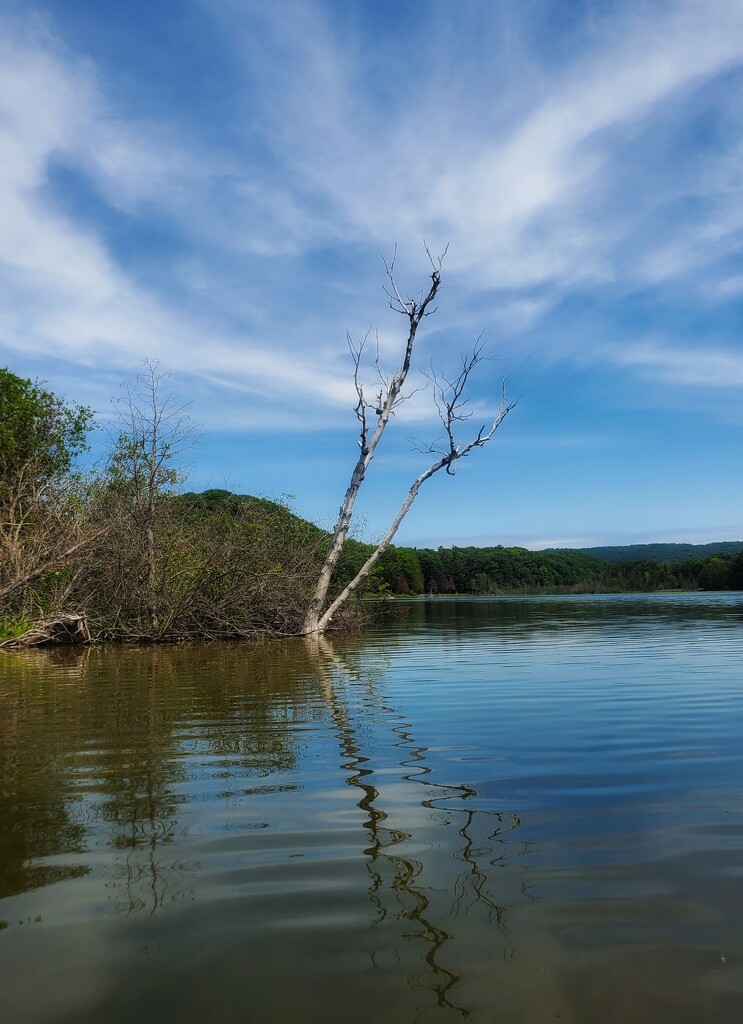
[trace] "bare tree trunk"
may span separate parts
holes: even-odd
[[[414,344],[418,328],[423,318],[431,312],[430,307],[440,287],[442,258],[436,263],[432,260],[431,284],[427,293],[420,301],[410,299],[402,300],[394,281],[394,261],[387,269],[391,290],[389,294],[391,307],[407,317],[409,325],[403,363],[389,382],[379,373],[383,388],[379,393],[373,407],[366,401],[359,375],[363,343],[357,348],[349,341],[355,365],[354,379],[358,398],[356,413],[360,423],[359,457],[352,473],[333,532],[330,546],[319,575],[317,585],[304,622],[303,632],[306,636],[321,633],[320,620],[330,583],[348,533],[357,496],[372,458],[396,405],[403,399],[402,390],[410,368]],[[374,408],[377,420],[370,438],[368,434],[366,414],[369,408]]]
[[[159,628],[158,604],[155,586],[156,578],[156,551],[154,527],[155,521],[155,501],[159,490],[158,481],[158,466],[162,459],[160,431],[164,410],[159,399],[159,380],[155,374],[154,367],[150,367],[148,384],[151,408],[150,419],[151,435],[149,440],[148,467],[146,483],[145,535],[147,580],[146,584],[147,600],[147,611],[153,636],[157,635]]]
[[[426,376],[433,388],[433,401],[446,434],[442,447],[428,446],[417,449],[439,454],[440,458],[415,479],[406,498],[382,539],[355,577],[323,613],[323,609],[334,570],[347,535],[356,498],[377,445],[396,405],[403,400],[402,389],[409,370],[417,329],[423,317],[434,311],[428,309],[439,289],[442,258],[432,264],[431,287],[421,302],[401,297],[393,278],[394,262],[387,270],[392,291],[387,291],[391,307],[409,318],[409,332],[402,366],[389,382],[380,370],[378,354],[375,365],[382,387],[374,404],[367,401],[360,378],[360,366],[364,342],[356,347],[349,337],[349,344],[354,362],[354,381],[358,399],[355,411],[360,424],[360,455],[351,477],[312,601],[307,612],[303,629],[304,635],[318,636],[327,629],[337,611],[363,582],[391,542],[424,482],[442,469],[454,476],[457,461],[488,442],[513,407],[506,399],[506,387],[504,378],[500,405],[490,427],[482,426],[475,437],[463,445],[457,443],[455,436],[456,424],[470,417],[465,410],[467,402],[463,395],[472,370],[480,362],[483,343],[479,339],[470,356],[462,356],[460,372],[452,379],[437,376],[433,370]],[[376,425],[370,440],[367,434],[366,411],[373,408],[377,417]]]
[[[91,638],[86,613],[58,613],[58,614],[35,625],[30,629],[16,637],[0,642],[0,648],[42,646],[52,644],[90,644]]]
[[[146,544],[147,578],[147,609],[151,627],[153,634],[157,634],[159,627],[159,620],[156,587],[156,550],[153,523],[154,511],[149,517],[145,530]]]
[[[122,384],[124,395],[117,401],[119,436],[112,438],[114,442],[108,465],[109,478],[114,489],[122,498],[124,514],[135,528],[141,560],[138,569],[142,582],[139,597],[151,638],[159,637],[162,627],[162,601],[157,582],[163,579],[162,556],[157,528],[161,496],[179,480],[178,464],[197,439],[185,410],[163,386],[168,374],[160,373],[156,362],[145,361],[146,372],[138,376],[135,382]]]
[[[445,469],[453,476],[456,461],[466,456],[473,448],[482,446],[488,442],[513,406],[503,398],[491,427],[486,434],[483,427],[475,439],[461,447],[454,446],[451,429],[459,399],[470,371],[478,361],[479,350],[475,349],[475,353],[469,361],[463,362],[463,369],[459,379],[440,390],[452,389],[457,398],[449,403],[449,418],[445,425],[452,441],[450,450],[418,476],[411,486],[407,496],[382,539],[356,575],[332,603],[318,621],[317,633],[322,633],[328,628],[336,611],[343,605],[357,588],[365,581],[375,564],[390,545],[399,527],[415,500],[422,485],[440,470]]]
[[[365,581],[375,564],[390,545],[402,521],[412,505],[423,483],[446,465],[446,460],[442,459],[422,473],[413,483],[406,498],[382,539],[354,578],[336,598],[318,620],[316,633],[321,634],[329,627],[336,612],[348,599],[359,586]]]

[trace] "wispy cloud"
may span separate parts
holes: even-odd
[[[630,164],[623,157],[637,135],[683,115],[690,96],[743,61],[743,8],[724,2],[692,3],[652,9],[634,4],[599,23],[591,41],[560,66],[531,66],[528,84],[517,80],[519,69],[513,68],[506,95],[523,85],[529,102],[514,109],[494,86],[503,85],[483,61],[480,45],[452,30],[446,62],[424,42],[411,42],[410,74],[395,69],[387,89],[372,78],[390,71],[381,52],[362,54],[355,36],[334,26],[325,8],[310,4],[280,4],[256,17],[256,4],[223,4],[232,32],[241,15],[245,34],[234,36],[240,47],[251,34],[250,70],[259,76],[271,112],[263,129],[298,192],[326,203],[329,233],[344,230],[360,240],[398,238],[413,246],[422,238],[451,241],[451,267],[479,287],[505,289],[550,282],[566,285],[579,281],[624,279],[627,286],[673,274],[673,263],[645,232],[649,214],[658,216],[672,194],[692,188],[683,169],[673,168],[673,136],[663,149],[649,144],[646,154],[634,150]],[[679,273],[688,269],[678,252],[699,251],[683,224],[671,233]],[[718,201],[726,186],[707,173],[692,192],[703,201]],[[627,191],[639,177],[646,187],[632,195],[633,209],[628,208]],[[628,242],[647,253],[644,261],[622,250]],[[519,6],[501,5],[500,12],[518,21]],[[448,78],[452,64],[471,70],[460,72],[451,88]],[[433,20],[447,19],[441,4],[432,6]],[[292,64],[292,75],[274,58],[277,51]],[[491,43],[493,24],[482,26],[484,42]],[[714,232],[705,225],[711,246]]]
[[[675,347],[656,341],[645,341],[630,344],[614,350],[614,358],[618,364],[639,369],[655,379],[673,384],[722,389],[743,387],[743,350],[730,350]]]
[[[130,124],[104,101],[93,65],[69,52],[41,23],[30,36],[5,33],[0,55],[0,271],[4,297],[0,318],[3,348],[32,360],[50,355],[95,370],[131,372],[147,357],[155,357],[184,374],[210,378],[217,388],[287,405],[300,394],[315,405],[346,405],[351,397],[350,383],[334,364],[320,367],[312,354],[278,349],[272,336],[246,337],[208,310],[200,314],[184,313],[178,295],[158,289],[121,264],[103,232],[54,201],[48,186],[55,167],[68,165],[84,173],[109,204],[133,217],[149,217],[148,203],[185,214],[186,192],[194,201],[216,173],[205,158],[198,173],[192,169],[200,158],[156,138],[154,128]],[[259,419],[246,413],[246,426]],[[283,421],[272,416],[274,429]]]
[[[743,229],[743,198],[737,170],[743,145],[743,122],[728,111],[730,91],[741,90],[743,7],[721,0],[660,5],[629,4],[596,18],[555,57],[537,30],[536,10],[516,3],[413,6],[428,29],[411,36],[381,27],[370,36],[363,9],[295,0],[274,4],[210,0],[202,9],[221,27],[223,51],[237,82],[226,131],[218,143],[186,116],[173,125],[154,104],[146,119],[131,109],[106,68],[62,39],[64,25],[44,17],[4,16],[0,49],[0,329],[0,351],[39,364],[49,354],[95,373],[132,372],[149,355],[210,387],[213,421],[296,430],[298,423],[329,424],[352,400],[342,329],[366,329],[380,302],[359,297],[369,289],[368,255],[400,241],[401,275],[410,274],[424,237],[437,249],[450,242],[448,292],[429,350],[440,356],[461,343],[451,326],[486,327],[525,335],[560,303],[599,288],[616,303],[640,288],[698,290],[711,303],[738,294],[740,271],[730,264]],[[743,369],[735,343],[705,351],[661,341],[628,344],[619,355],[597,344],[596,357],[677,385],[739,386]],[[686,148],[682,137],[701,114],[726,128]],[[575,343],[565,332],[550,343],[553,358],[574,359]],[[396,325],[382,322],[381,350],[392,359]],[[155,229],[164,252],[156,259],[148,240]],[[61,171],[76,177],[67,190],[56,181]],[[140,240],[127,250],[123,237]]]

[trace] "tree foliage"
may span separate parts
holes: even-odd
[[[42,489],[62,480],[70,470],[76,458],[86,449],[88,432],[92,422],[92,411],[84,406],[70,404],[64,399],[45,389],[40,382],[17,376],[6,367],[0,369],[0,486],[4,491],[21,489],[35,495]]]
[[[93,530],[89,513],[89,491],[81,475],[75,472],[75,460],[85,450],[92,414],[88,408],[71,404],[44,388],[40,383],[15,375],[6,367],[0,370],[0,617],[22,617],[37,600],[36,590],[45,576],[66,566],[85,546]]]

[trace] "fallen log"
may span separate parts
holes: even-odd
[[[82,613],[60,613],[54,617],[41,621],[20,635],[0,642],[0,647],[26,647],[59,644],[86,644],[91,642],[91,638],[86,615]]]

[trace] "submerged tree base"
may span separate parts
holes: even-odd
[[[7,639],[0,643],[0,647],[27,647],[60,644],[68,645],[75,644],[89,644],[91,640],[87,617],[84,613],[60,613],[51,618],[38,623],[18,636]]]

